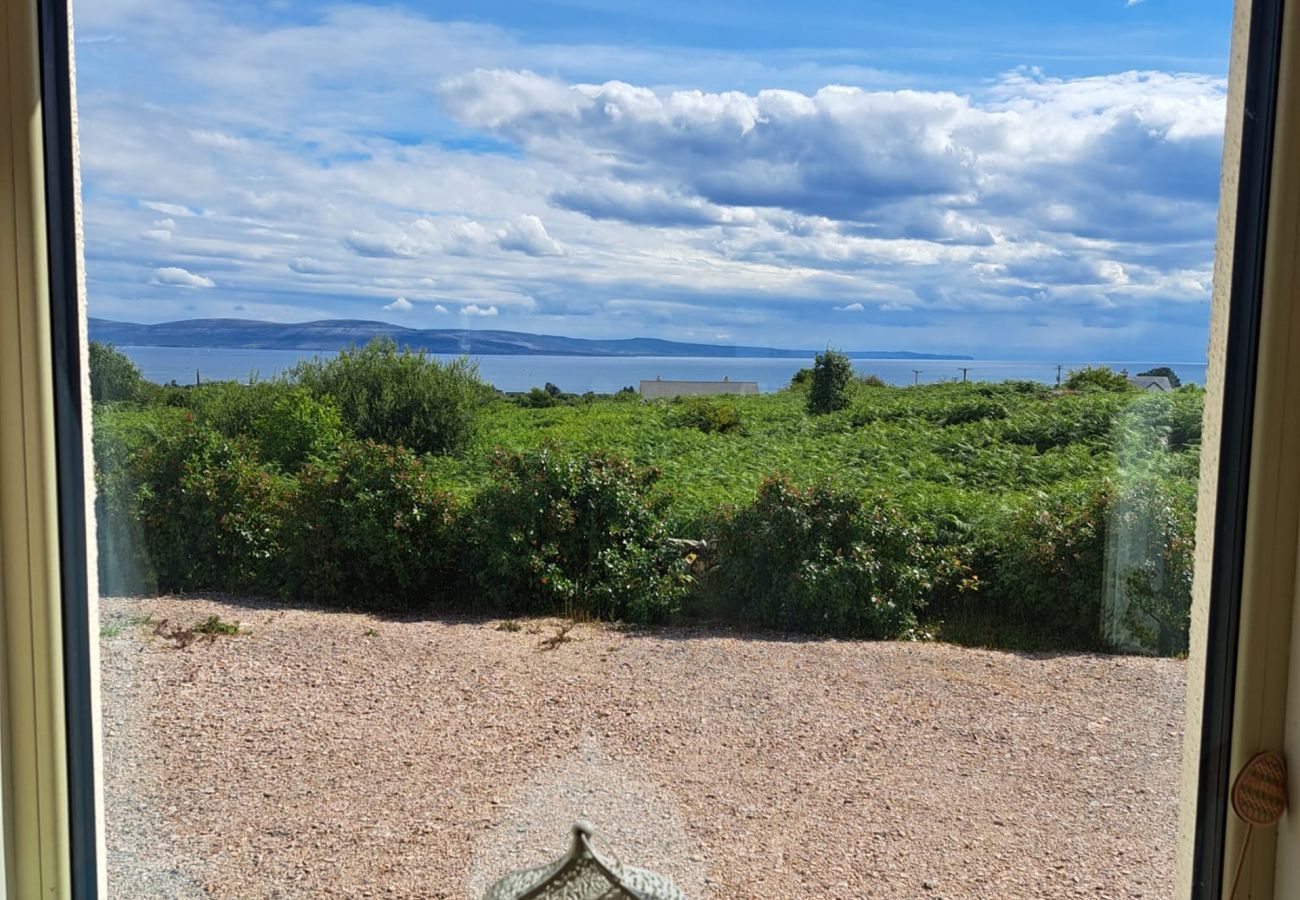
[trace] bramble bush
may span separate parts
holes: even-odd
[[[597,452],[573,454],[548,447],[525,453],[495,452],[492,481],[477,498],[472,533],[476,557],[475,578],[486,603],[495,611],[530,613],[559,613],[570,616],[649,622],[665,620],[675,612],[688,583],[684,559],[665,539],[662,500],[651,497],[655,471],[636,468],[619,456]]]
[[[274,582],[273,567],[281,549],[280,542],[290,481],[258,462],[246,439],[229,437],[193,422],[188,422],[176,432],[143,451],[138,459],[139,485],[134,499],[150,559],[160,591],[207,589],[236,590],[267,590]]]
[[[800,488],[781,476],[764,480],[753,503],[721,517],[714,534],[719,568],[716,575],[731,619],[766,627],[861,638],[894,638],[907,635],[917,625],[917,615],[938,575],[939,560],[927,545],[920,531],[882,503],[868,505],[859,495],[822,483]]]
[[[408,450],[369,442],[347,441],[328,461],[309,463],[299,474],[290,512],[284,523],[279,577],[282,596],[341,606],[406,611],[411,609],[453,605],[462,599],[465,576],[464,540],[455,499],[436,487],[421,459]]]
[[[460,453],[468,446],[477,430],[479,411],[492,398],[492,389],[478,377],[477,366],[464,358],[444,363],[422,352],[400,349],[392,339],[376,339],[361,347],[343,351],[336,358],[303,360],[287,376],[309,390],[316,398],[332,397],[341,411],[343,422],[355,437],[407,448],[415,452],[448,455]]]

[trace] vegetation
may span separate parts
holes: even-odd
[[[289,376],[319,398],[332,397],[356,437],[405,447],[418,453],[452,454],[464,451],[473,437],[478,411],[493,393],[479,377],[475,365],[464,359],[444,363],[421,352],[399,349],[392,339],[377,339],[363,347],[346,350],[333,358],[301,361]]]
[[[891,638],[907,635],[917,626],[917,615],[933,587],[935,548],[923,539],[922,532],[882,502],[869,504],[857,493],[838,489],[825,482],[802,488],[779,476],[760,483],[754,503],[723,514],[714,534],[720,563],[718,574],[723,599],[732,619],[775,628],[867,638]]]
[[[1115,372],[1104,366],[1097,367],[1087,367],[1069,372],[1064,387],[1070,390],[1098,390],[1120,392],[1125,392],[1133,389],[1125,375]]]
[[[497,616],[537,613],[647,621],[706,615],[759,626],[859,637],[924,635],[1028,648],[1138,649],[1175,655],[1186,648],[1202,397],[1199,387],[1154,394],[1131,391],[1108,369],[1071,373],[1076,389],[1056,390],[1031,382],[940,384],[886,389],[839,377],[835,351],[819,355],[819,367],[840,394],[831,411],[811,413],[815,373],[805,391],[647,403],[623,394],[536,407],[485,392],[469,366],[447,366],[381,346],[353,352],[333,375],[313,362],[282,381],[155,388],[140,399],[96,403],[95,456],[102,584],[112,592],[215,589],[245,591],[342,606],[405,611],[454,609]],[[427,422],[400,422],[400,385],[433,385],[422,403],[451,405]],[[423,439],[381,440],[391,430],[424,433]]]
[[[93,402],[136,401],[145,399],[150,386],[134,363],[126,355],[115,349],[113,345],[92,341],[89,346],[90,383],[91,395]]]
[[[850,386],[854,378],[852,364],[847,356],[831,348],[816,355],[809,384],[808,398],[807,402],[809,411],[815,414],[825,414],[846,408],[850,403]]]
[[[665,539],[662,496],[654,499],[649,492],[658,474],[651,470],[637,469],[620,457],[597,452],[574,454],[545,447],[525,453],[498,451],[493,458],[493,480],[479,498],[472,535],[477,588],[492,608],[515,612],[549,612],[640,621],[662,621],[674,613],[687,583],[684,562]]]
[[[401,610],[453,604],[463,593],[466,576],[460,536],[462,525],[455,499],[436,485],[427,468],[412,451],[372,442],[346,441],[330,459],[304,468],[287,500],[290,513],[284,522],[281,559],[277,571],[267,572],[267,581],[284,597],[307,600],[324,599],[350,607]]]
[[[743,431],[742,419],[734,403],[713,400],[703,397],[677,398],[670,414],[670,421],[677,427],[695,428],[707,434],[737,434]]]

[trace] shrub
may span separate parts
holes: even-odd
[[[858,495],[823,484],[800,488],[781,476],[764,480],[753,503],[723,517],[714,531],[718,558],[718,584],[733,618],[769,627],[875,639],[905,636],[916,624],[916,614],[926,599],[939,570],[918,529],[881,503],[868,506]]]
[[[544,389],[533,386],[528,393],[514,398],[514,402],[522,408],[541,409],[564,405],[558,395]]]
[[[829,347],[825,352],[816,355],[813,368],[807,403],[809,411],[815,414],[823,414],[846,408],[850,404],[849,387],[853,379],[853,371],[851,363],[847,356]]]
[[[1125,537],[1142,536],[1139,546],[1128,548],[1127,558],[1137,560],[1136,564],[1119,573],[1127,601],[1122,620],[1140,649],[1163,656],[1184,655],[1188,652],[1194,560],[1196,491],[1191,481],[1152,478],[1142,480],[1122,492],[1116,504],[1118,521],[1111,523]]]
[[[812,383],[813,369],[808,367],[804,367],[797,370],[791,378],[788,389],[798,391],[805,391],[809,389]]]
[[[106,402],[119,401],[138,402],[146,399],[149,386],[132,360],[113,346],[92,340],[89,345],[89,374],[91,397],[94,402]]]
[[[408,450],[367,442],[348,441],[329,462],[312,462],[300,472],[292,510],[285,523],[280,588],[284,596],[327,604],[403,611],[461,599],[464,544],[454,498],[437,488],[422,461]]]
[[[252,432],[259,444],[263,458],[287,471],[297,471],[310,460],[325,458],[335,451],[343,439],[341,411],[329,396],[317,399],[300,386],[288,386],[252,424]]]
[[[210,383],[180,391],[177,401],[193,411],[198,422],[231,438],[251,439],[255,444],[260,458],[287,472],[295,472],[310,459],[328,456],[344,437],[340,409],[330,396],[316,397],[304,387],[284,381],[252,382],[245,384],[231,381]]]
[[[245,440],[229,438],[191,422],[140,456],[140,486],[135,499],[151,561],[157,573],[158,586],[162,591],[205,589],[248,590],[264,589],[273,582],[272,566],[278,554],[288,485],[272,471],[259,464]]]
[[[1126,376],[1115,372],[1105,365],[1095,367],[1087,367],[1070,371],[1063,386],[1070,390],[1082,391],[1095,390],[1117,392],[1124,392],[1133,390]]]
[[[93,444],[98,581],[101,592],[110,595],[151,593],[157,589],[157,579],[148,555],[146,537],[136,512],[136,494],[140,486],[139,458],[184,426],[186,412],[166,407],[97,407],[94,411]]]
[[[1001,525],[986,535],[984,560],[989,568],[980,574],[989,595],[985,601],[1000,603],[1004,626],[1016,634],[1056,648],[1099,649],[1102,645],[1102,610],[1109,490],[1103,489],[1063,490],[1052,496],[1040,494],[1035,502],[1011,513]]]
[[[444,363],[421,352],[402,350],[390,339],[376,339],[363,347],[345,351],[332,359],[302,360],[289,375],[319,398],[329,395],[338,403],[345,424],[359,438],[406,447],[418,453],[454,455],[467,448],[476,430],[479,411],[492,394],[490,388],[479,378],[476,366],[464,358]]]
[[[743,429],[740,415],[734,404],[725,402],[716,402],[700,397],[680,399],[674,402],[669,418],[674,427],[695,428],[705,433],[740,433]]]
[[[877,388],[889,386],[886,382],[876,374],[872,373],[856,379],[857,383],[864,387]]]
[[[570,456],[549,447],[526,453],[496,452],[492,482],[479,496],[473,532],[478,586],[494,609],[514,612],[555,613],[646,622],[664,619],[674,612],[687,583],[684,560],[666,541],[663,531],[663,501],[650,497],[656,472],[636,469],[623,458],[598,452]]]

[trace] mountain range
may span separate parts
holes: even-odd
[[[292,323],[223,318],[193,319],[151,324],[141,324],[90,317],[88,334],[92,340],[126,346],[137,346],[334,351],[386,336],[404,347],[440,354],[584,356],[591,357],[700,357],[797,358],[813,356],[814,350],[689,343],[651,338],[590,339],[497,330],[442,329],[416,329],[374,321],[337,319]],[[973,359],[969,356],[893,350],[887,351],[845,351],[848,356],[859,359]]]

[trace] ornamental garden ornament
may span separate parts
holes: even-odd
[[[688,900],[670,879],[635,867],[627,866],[598,852],[592,844],[594,833],[591,824],[579,822],[573,827],[573,843],[567,854],[554,862],[508,875],[494,884],[485,894],[483,900]]]

